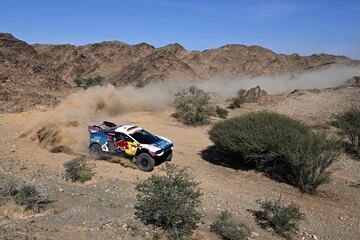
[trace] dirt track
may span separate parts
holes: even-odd
[[[51,153],[25,137],[19,138],[27,125],[36,119],[46,116],[46,112],[33,111],[24,113],[0,115],[0,130],[2,134],[0,141],[0,176],[15,178],[35,184],[54,201],[45,211],[38,215],[23,213],[11,202],[0,208],[0,238],[17,239],[26,239],[26,236],[41,239],[130,239],[147,237],[146,230],[128,230],[124,224],[137,225],[133,220],[133,202],[135,198],[133,185],[137,180],[146,178],[149,174],[130,168],[125,168],[119,164],[102,161],[96,161],[96,174],[92,181],[85,184],[72,184],[63,180],[64,170],[62,164],[74,156],[61,153]],[[288,201],[293,201],[301,206],[307,217],[301,226],[301,234],[294,239],[311,239],[314,234],[320,239],[357,239],[360,234],[360,191],[358,187],[360,182],[360,161],[354,161],[344,154],[334,168],[333,181],[326,185],[321,186],[317,195],[302,194],[296,189],[286,184],[277,182],[256,171],[224,166],[215,161],[211,151],[205,151],[212,145],[207,136],[207,131],[211,125],[204,127],[185,127],[170,116],[174,109],[170,108],[155,112],[130,112],[112,119],[120,122],[124,122],[141,126],[152,132],[168,137],[174,141],[175,149],[173,163],[190,167],[199,182],[204,193],[203,202],[203,211],[206,217],[197,235],[199,239],[217,239],[207,232],[209,224],[220,210],[230,210],[245,223],[249,225],[252,231],[260,234],[255,239],[279,239],[279,237],[258,227],[249,211],[257,208],[256,199],[281,197]],[[266,108],[290,115],[316,125],[321,125],[327,122],[332,114],[353,106],[360,106],[360,88],[344,88],[339,90],[328,90],[320,93],[310,92],[289,97],[282,96],[278,102],[266,106],[247,105],[242,109],[230,113],[234,116],[248,111]],[[136,236],[130,235],[135,232],[139,232]],[[160,171],[158,167],[154,172]]]

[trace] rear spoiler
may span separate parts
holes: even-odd
[[[92,133],[93,133],[103,130],[103,127],[101,126],[110,127],[114,127],[118,126],[114,123],[107,121],[102,121],[104,122],[100,125],[89,125],[88,127],[88,131]]]
[[[107,121],[103,121],[103,124],[102,125],[109,127],[116,127],[117,125],[117,124]]]

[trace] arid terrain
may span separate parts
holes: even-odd
[[[41,214],[23,213],[14,203],[10,202],[0,208],[1,218],[1,236],[10,239],[23,239],[27,237],[39,239],[78,239],[131,238],[133,233],[124,226],[133,224],[134,183],[139,179],[143,179],[150,175],[136,169],[105,161],[96,161],[96,175],[92,181],[84,184],[73,184],[64,180],[63,163],[74,156],[62,153],[52,153],[24,137],[19,137],[28,124],[46,116],[47,111],[31,111],[22,113],[2,114],[0,118],[0,127],[4,137],[1,140],[1,176],[35,184],[54,201]],[[206,150],[212,145],[207,136],[208,127],[185,127],[170,116],[173,110],[169,108],[153,112],[129,112],[113,118],[119,122],[125,122],[142,126],[154,132],[167,136],[173,140],[176,147],[173,163],[190,167],[192,172],[200,183],[204,193],[203,202],[203,210],[207,217],[197,234],[206,239],[215,237],[207,234],[207,227],[216,213],[223,209],[228,209],[250,226],[255,233],[257,239],[277,239],[278,237],[257,227],[249,210],[257,208],[256,199],[281,196],[288,201],[293,201],[300,205],[307,214],[307,218],[302,225],[299,238],[311,239],[314,235],[319,239],[356,239],[360,233],[359,190],[360,176],[359,178],[360,162],[352,159],[344,154],[334,168],[331,182],[321,187],[316,195],[301,194],[296,188],[272,180],[260,173],[253,170],[236,169],[208,156]],[[346,87],[338,89],[330,89],[322,91],[305,91],[287,96],[281,96],[273,103],[264,105],[248,104],[241,110],[232,111],[230,115],[236,115],[264,108],[274,110],[298,118],[315,125],[325,125],[331,118],[331,114],[341,111],[349,107],[359,106],[360,89],[356,87]]]
[[[261,47],[248,47],[241,45],[230,45],[201,52],[188,52],[177,43],[160,48],[155,48],[145,43],[130,45],[119,42],[105,42],[83,46],[38,44],[30,45],[7,34],[0,34],[0,132],[0,179],[10,179],[19,184],[30,183],[36,186],[53,201],[38,213],[23,210],[13,201],[9,201],[0,206],[0,239],[151,239],[150,230],[134,219],[135,183],[148,177],[151,173],[142,172],[123,161],[97,161],[89,159],[95,166],[95,175],[91,181],[82,184],[66,181],[63,164],[78,154],[87,155],[88,132],[85,125],[107,120],[141,126],[152,132],[172,139],[175,147],[172,163],[188,167],[200,185],[203,193],[202,202],[203,222],[195,234],[194,239],[218,239],[209,230],[209,225],[221,210],[228,210],[251,228],[251,239],[283,239],[273,233],[260,228],[255,222],[251,212],[259,207],[255,200],[281,197],[288,202],[296,202],[307,216],[294,239],[358,239],[360,235],[360,162],[344,152],[332,168],[333,172],[331,181],[321,186],[315,195],[303,194],[296,188],[272,179],[257,171],[230,164],[212,152],[207,130],[220,118],[213,117],[209,125],[198,127],[185,126],[170,115],[175,111],[171,104],[174,88],[166,88],[163,84],[185,78],[200,81],[199,86],[205,86],[211,90],[222,91],[216,101],[221,105],[226,106],[225,98],[240,89],[225,90],[219,87],[220,76],[227,76],[225,83],[232,88],[241,86],[232,83],[241,81],[241,77],[258,78],[273,75],[272,83],[276,83],[276,74],[301,74],[320,70],[336,63],[341,66],[356,67],[360,62],[348,58],[322,54],[307,57],[277,54]],[[329,123],[335,114],[360,105],[360,91],[359,78],[355,77],[347,85],[344,80],[348,80],[347,75],[336,84],[323,85],[323,89],[295,89],[296,84],[288,86],[292,91],[287,91],[263,88],[271,94],[260,101],[244,104],[240,109],[230,110],[229,117],[264,109],[278,112],[306,122],[315,128],[325,128],[333,134],[338,133]],[[73,80],[78,77],[91,77],[97,75],[103,76],[110,85],[83,90],[74,87]],[[315,75],[296,79],[306,82],[316,81],[320,78],[326,83],[326,75]],[[54,153],[53,149],[61,145],[70,151]],[[259,83],[255,81],[245,84],[254,87]],[[152,172],[159,173],[161,165]]]

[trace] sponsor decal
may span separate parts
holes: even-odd
[[[100,141],[100,137],[98,136],[93,136],[95,137],[91,137],[91,142],[95,142],[99,143]]]
[[[154,144],[155,146],[161,149],[163,149],[171,145],[170,144],[170,143],[162,139],[160,140]]]
[[[103,151],[104,151],[108,152],[109,150],[106,144],[103,144],[101,147]]]

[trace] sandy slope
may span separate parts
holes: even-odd
[[[43,118],[47,113],[34,111],[24,113],[0,115],[0,130],[2,134],[0,141],[0,176],[10,177],[33,183],[55,200],[42,215],[24,214],[11,203],[0,207],[0,238],[17,239],[25,239],[25,236],[41,239],[133,239],[146,237],[141,235],[132,236],[130,231],[123,228],[125,223],[133,224],[133,203],[135,196],[133,185],[137,180],[146,178],[149,174],[130,168],[125,168],[119,164],[102,161],[96,161],[96,175],[91,182],[84,184],[70,184],[63,179],[64,170],[62,164],[74,156],[61,153],[53,154],[26,138],[19,138],[25,126],[36,119]],[[142,126],[155,133],[169,137],[174,141],[175,147],[173,163],[190,167],[193,174],[200,183],[204,193],[202,210],[206,216],[198,234],[203,239],[216,238],[206,231],[215,214],[224,209],[228,209],[250,226],[253,231],[259,234],[258,239],[278,239],[278,237],[257,227],[249,210],[257,209],[256,199],[281,196],[288,201],[293,201],[301,206],[307,217],[301,227],[301,232],[316,236],[321,239],[357,239],[360,233],[360,189],[355,187],[360,183],[360,162],[343,155],[340,161],[334,167],[333,182],[320,187],[318,195],[302,194],[296,189],[286,184],[277,182],[253,170],[246,170],[223,166],[217,162],[211,164],[213,160],[206,150],[212,144],[207,136],[208,126],[195,128],[184,126],[169,116],[174,110],[170,108],[156,112],[132,112],[113,118],[119,122],[125,122]],[[258,105],[248,104],[242,109],[230,112],[233,116],[252,110],[271,109],[298,118],[315,125],[327,123],[333,113],[338,112],[353,106],[360,106],[360,89],[348,87],[335,90],[299,93],[288,96],[280,96],[278,101],[269,105]],[[308,236],[300,235],[294,239],[312,239]],[[160,171],[158,167],[154,172]]]

